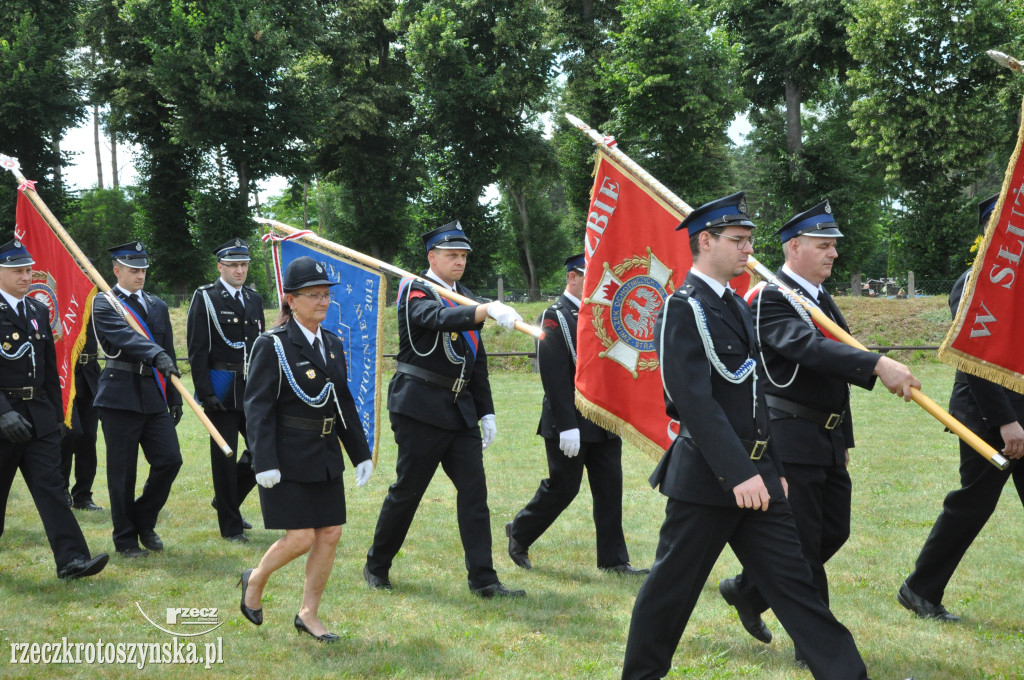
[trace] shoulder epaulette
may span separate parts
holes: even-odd
[[[205,284],[199,287],[198,290],[207,290],[213,288],[216,284],[216,282],[212,283]]]

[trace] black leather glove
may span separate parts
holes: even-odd
[[[170,380],[171,375],[180,377],[180,373],[177,368],[174,362],[166,352],[161,351],[154,357],[152,365],[163,375],[166,380]]]
[[[30,423],[19,413],[12,410],[0,416],[0,431],[10,442],[17,443],[23,443],[32,439],[32,435]]]
[[[177,426],[180,421],[182,417],[183,410],[181,405],[172,405],[168,407],[169,413],[172,419],[173,424]]]
[[[223,412],[227,410],[224,405],[216,395],[212,395],[201,400],[205,410],[208,411]]]

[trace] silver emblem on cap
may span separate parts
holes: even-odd
[[[323,269],[319,263],[318,262],[315,266],[315,269],[318,274],[323,273]]]
[[[237,247],[241,247],[242,245],[242,243],[240,239],[236,238],[235,242],[235,246]]]
[[[13,244],[14,247],[17,248],[21,248],[22,246],[21,242],[17,240],[15,240]]]
[[[824,211],[827,215],[832,213],[830,205],[827,199],[824,203]]]
[[[737,205],[737,209],[741,214],[746,215],[747,213],[747,206],[746,202],[745,197],[741,197]]]
[[[141,243],[142,242],[136,242],[135,247],[136,251],[142,251],[143,247]]]

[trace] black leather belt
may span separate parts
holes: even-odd
[[[244,364],[213,362],[209,365],[211,370],[227,371],[231,371],[239,373],[243,372],[244,368]]]
[[[761,460],[766,449],[769,439],[755,441],[740,439],[741,443],[751,460],[757,461]],[[680,421],[680,436],[688,439],[692,439],[687,427]]]
[[[106,368],[109,369],[125,371],[141,375],[152,375],[151,371],[152,367],[146,364],[134,362],[126,362],[112,359],[108,359],[106,363]]]
[[[450,390],[458,394],[468,385],[469,381],[458,378],[453,379],[413,365],[402,362],[397,362],[397,372],[405,373],[412,376],[420,379],[428,383],[440,386]]]
[[[27,386],[29,387],[7,388],[9,387],[0,388],[0,390],[6,397],[14,399],[29,400],[33,399],[36,393],[38,388]]]
[[[334,431],[335,418],[331,417],[323,419],[308,419],[279,414],[277,416],[277,423],[282,426],[297,429],[319,432],[321,436],[328,436]]]
[[[768,407],[783,411],[823,426],[827,430],[833,430],[841,424],[845,418],[845,411],[838,413],[831,413],[817,410],[775,395],[767,394],[766,399]]]
[[[97,360],[99,354],[95,353],[90,354],[84,353],[80,353],[78,357],[77,363],[80,364],[85,365]]]

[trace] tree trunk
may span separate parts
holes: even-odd
[[[119,170],[117,154],[118,149],[116,128],[113,121],[114,116],[112,108],[111,113],[111,119],[109,122],[109,130],[111,149],[112,183],[112,188],[116,190],[119,189]]]
[[[308,193],[308,182],[304,181],[303,184],[303,206],[304,212],[303,229],[308,230],[309,224],[309,216]],[[320,235],[320,225],[318,225],[317,235]]]
[[[236,162],[236,169],[238,181],[239,199],[245,212],[248,212],[250,192],[250,178],[247,160],[242,159]]]
[[[802,147],[801,104],[802,91],[799,84],[787,79],[785,86],[786,116],[786,131],[787,149],[790,159],[790,171],[795,180],[794,209],[800,209],[804,202],[806,184],[802,167]]]
[[[99,112],[99,108],[98,104],[94,102],[92,106],[94,141],[94,147],[96,159],[97,181],[97,188],[101,190],[104,188],[104,184],[102,164],[100,127]]]
[[[530,245],[530,218],[526,203],[525,191],[516,191],[507,185],[505,191],[514,201],[520,217],[522,241],[522,258],[525,265],[523,268],[528,290],[528,296],[531,301],[540,300],[539,281]]]

